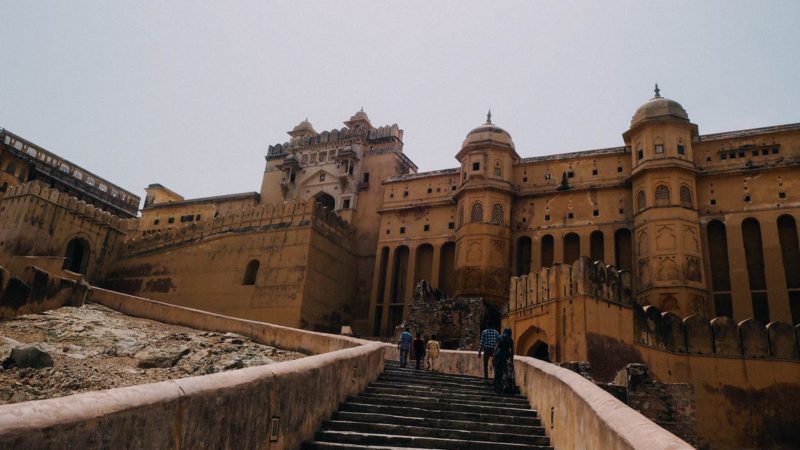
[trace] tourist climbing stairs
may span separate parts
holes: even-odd
[[[467,376],[417,371],[412,368],[400,368],[396,361],[385,361],[385,371],[359,395],[348,398],[316,434],[314,440],[304,443],[303,449],[376,449],[401,448],[505,450],[526,448],[552,449],[535,410],[531,409],[526,398],[519,395],[498,395],[480,378]]]

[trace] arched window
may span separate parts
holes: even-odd
[[[769,310],[766,279],[765,272],[765,260],[763,251],[762,236],[759,222],[754,218],[748,218],[743,221],[741,225],[745,254],[745,259],[748,275],[754,318],[758,320],[763,324],[769,323]]]
[[[90,249],[89,244],[84,238],[77,237],[70,240],[67,246],[65,254],[65,259],[62,268],[75,273],[85,274],[87,268],[90,255]]]
[[[464,225],[464,207],[463,205],[459,208],[458,217],[458,226],[459,228]]]
[[[481,202],[477,202],[472,205],[471,212],[471,216],[470,218],[472,223],[478,223],[483,222],[483,208]]]
[[[491,222],[492,224],[501,225],[503,224],[504,212],[502,205],[498,203],[495,203],[492,208]]]
[[[639,211],[640,211],[644,210],[647,206],[646,201],[646,195],[644,191],[640,190],[637,195],[637,206]]]
[[[664,185],[658,185],[655,190],[655,206],[665,206],[669,205],[670,201],[670,190],[668,186]]]
[[[681,206],[688,208],[692,208],[692,194],[690,189],[687,185],[682,185],[679,193]]]
[[[250,261],[247,265],[244,276],[242,284],[245,285],[254,285],[255,283],[260,264],[259,261],[254,259]]]

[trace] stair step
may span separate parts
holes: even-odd
[[[494,423],[466,420],[453,420],[449,415],[445,418],[423,417],[412,417],[395,415],[346,411],[338,411],[333,414],[333,419],[361,422],[380,423],[390,423],[400,425],[430,427],[434,427],[446,429],[457,429],[518,434],[527,434],[544,435],[544,428],[540,426],[540,419],[534,419],[530,425],[515,425],[504,423]]]
[[[412,370],[400,369],[384,368],[384,373],[399,376],[406,376],[437,380],[437,379],[470,383],[482,383],[486,380],[482,378],[469,376],[453,375],[429,371],[410,369]]]
[[[515,405],[507,406],[488,406],[468,404],[451,401],[428,401],[411,398],[392,400],[390,404],[394,406],[411,407],[444,411],[469,412],[487,415],[500,415],[515,416],[536,417],[536,411],[527,408],[513,407]],[[368,397],[361,395],[348,398],[348,401],[365,404],[386,404],[386,401],[380,398]]]
[[[472,412],[454,411],[449,411],[432,408],[423,408],[402,406],[345,402],[340,409],[342,411],[377,414],[396,415],[405,417],[428,418],[435,418],[433,419],[445,418],[452,420],[471,421],[475,422],[532,426],[541,424],[539,419],[533,415],[523,416],[496,414],[484,414]]]
[[[304,442],[302,446],[302,450],[339,450],[343,449],[352,450],[394,450],[402,448],[402,450],[426,450],[416,447],[405,447],[385,446],[363,445],[329,442],[309,441],[311,442]]]
[[[396,394],[391,394],[383,392],[373,392],[368,389],[359,395],[361,396],[379,399],[386,403],[391,403],[408,399],[417,401],[447,403],[454,403],[478,406],[489,406],[504,407],[529,408],[528,402],[509,402],[503,401],[502,397],[489,398],[488,400],[478,400],[470,398],[460,397],[454,397],[438,395],[433,395],[423,392],[419,392]]]
[[[458,384],[452,384],[430,383],[419,380],[408,380],[388,379],[381,376],[369,385],[410,389],[440,390],[443,392],[448,392],[468,394],[472,394],[495,395],[493,387],[489,385],[479,386],[466,386]]]
[[[486,383],[480,382],[469,383],[458,380],[436,380],[418,379],[414,377],[399,376],[392,374],[383,373],[378,378],[379,381],[386,381],[396,383],[404,383],[425,384],[431,386],[437,386],[464,389],[470,389],[486,391],[493,391],[493,386]]]
[[[524,407],[529,407],[528,400],[524,397],[500,396],[494,393],[490,394],[474,393],[476,394],[454,393],[447,393],[432,389],[406,389],[390,387],[376,386],[368,386],[364,392],[369,393],[389,395],[400,395],[404,396],[415,395],[426,397],[436,397],[447,398],[460,401],[463,400],[493,402],[501,402],[507,404],[520,405]]]
[[[527,448],[553,449],[548,446],[534,446],[527,444],[519,444],[453,439],[379,434],[355,432],[322,430],[316,433],[315,441],[330,441],[338,443],[349,443],[367,445],[384,445],[404,447],[410,446],[423,448],[452,449],[479,448],[483,450],[511,450]]]
[[[539,445],[549,445],[548,437],[528,434],[517,434],[493,432],[466,430],[444,429],[428,427],[401,425],[392,423],[369,423],[348,421],[332,420],[323,422],[323,431],[343,431],[370,434],[378,434],[462,440],[467,441],[481,441],[499,443],[509,443]]]
[[[511,395],[501,394],[496,394],[493,389],[485,390],[467,389],[451,388],[453,387],[430,386],[423,384],[413,384],[395,383],[388,381],[376,381],[369,384],[368,388],[382,388],[399,389],[411,393],[424,391],[445,394],[481,395],[490,396],[497,396],[501,398],[510,398],[528,400],[524,396],[517,394]]]

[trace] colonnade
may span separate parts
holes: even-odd
[[[455,277],[455,244],[452,240],[441,242],[420,242],[410,246],[406,243],[394,246],[385,246],[380,249],[378,257],[378,270],[374,273],[372,303],[370,314],[374,335],[387,335],[392,333],[395,327],[403,321],[406,305],[411,302],[413,291],[419,281],[425,280],[448,296],[453,296]]]
[[[742,214],[726,216],[724,220],[716,219],[710,220],[703,228],[706,244],[707,273],[711,274],[709,285],[714,301],[715,315],[726,315],[738,321],[752,316],[764,324],[777,320],[800,324],[800,246],[798,242],[798,230],[796,221],[792,215],[775,212],[751,216]]]

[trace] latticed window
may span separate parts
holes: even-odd
[[[460,228],[464,223],[464,207],[463,205],[459,208],[458,217],[458,227]]]
[[[670,192],[669,188],[665,185],[660,185],[656,187],[655,194],[655,201],[656,205],[661,206],[670,204]]]
[[[640,190],[637,195],[637,202],[638,210],[641,211],[646,208],[646,196],[644,191]]]
[[[493,205],[492,209],[491,222],[492,224],[501,225],[503,224],[504,210],[501,204],[497,203]]]
[[[481,202],[477,202],[472,205],[471,212],[471,223],[478,223],[483,222],[483,208]]]
[[[681,206],[689,208],[693,207],[692,206],[692,195],[691,191],[689,187],[684,185],[680,189],[680,198]]]

